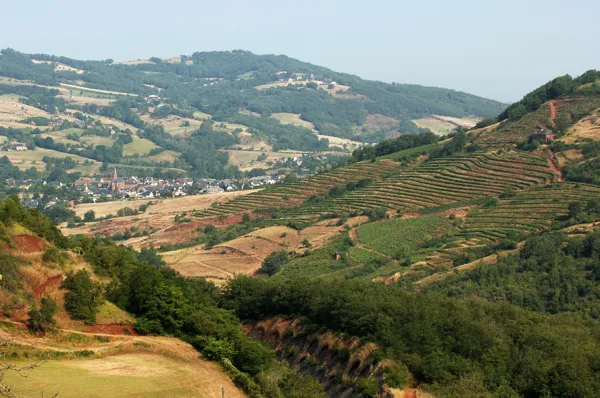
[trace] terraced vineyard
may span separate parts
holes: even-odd
[[[476,142],[481,145],[511,145],[518,142],[527,140],[531,135],[540,129],[556,129],[556,120],[561,117],[565,117],[571,120],[577,120],[583,116],[600,107],[600,99],[590,96],[577,96],[570,98],[565,98],[547,102],[535,112],[529,113],[524,116],[519,120],[491,130],[485,131],[477,138]],[[553,105],[555,114],[554,115],[552,109]]]
[[[521,152],[512,152],[503,154],[478,153],[470,155],[465,154],[434,160],[409,170],[394,174],[380,180],[366,188],[352,192],[342,197],[320,202],[313,205],[308,205],[286,212],[291,216],[297,216],[337,212],[361,212],[365,210],[380,207],[395,210],[401,213],[408,212],[455,202],[467,201],[489,195],[498,196],[508,187],[515,190],[519,190],[546,184],[556,179],[556,175],[549,167],[547,160],[543,157]]]
[[[328,192],[332,187],[345,184],[363,179],[380,179],[386,176],[397,173],[401,170],[399,163],[391,160],[381,160],[377,162],[361,162],[306,178],[293,183],[275,186],[252,194],[246,195],[212,208],[205,210],[195,215],[202,217],[237,214],[271,208],[298,206],[313,195],[322,195]]]
[[[502,239],[511,231],[517,232],[532,233],[550,229],[553,220],[568,214],[568,203],[600,198],[600,188],[589,185],[566,183],[558,183],[552,185],[520,192],[513,198],[503,200],[495,207],[482,209],[469,215],[464,226],[457,235],[466,238],[476,238],[491,241]]]

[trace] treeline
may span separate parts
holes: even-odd
[[[0,95],[7,94],[15,94],[24,97],[19,100],[23,103],[40,109],[52,114],[66,111],[66,105],[64,99],[57,97],[60,93],[57,89],[49,89],[37,86],[29,85],[8,85],[0,84]],[[19,108],[16,112],[17,113],[21,112]]]
[[[600,394],[600,347],[598,323],[585,320],[574,314],[567,316],[551,316],[529,312],[506,303],[487,303],[482,301],[454,300],[431,293],[411,293],[398,286],[388,286],[367,281],[349,281],[300,278],[289,279],[279,278],[257,279],[239,276],[227,285],[224,295],[227,305],[243,320],[257,320],[272,316],[298,317],[315,326],[360,337],[365,341],[375,341],[381,348],[384,356],[405,364],[416,380],[425,384],[425,388],[441,396],[570,396],[593,397]]]
[[[244,51],[195,53],[191,56],[182,56],[180,63],[164,62],[155,57],[152,64],[127,65],[113,64],[112,60],[100,61],[81,61],[41,54],[28,55],[5,49],[0,64],[0,74],[19,79],[29,79],[41,84],[56,85],[62,82],[84,81],[86,87],[133,93],[142,95],[155,94],[168,97],[173,109],[158,110],[159,114],[176,109],[189,109],[189,105],[212,115],[217,120],[228,120],[241,109],[251,110],[265,116],[278,112],[300,113],[303,119],[312,122],[322,134],[350,137],[361,137],[370,131],[360,132],[354,127],[363,125],[368,114],[381,114],[404,122],[433,113],[454,116],[488,116],[501,112],[502,104],[457,91],[413,85],[383,83],[367,81],[351,75],[338,73],[284,56],[257,55]],[[312,72],[316,78],[352,86],[349,98],[331,95],[312,84],[293,85],[262,90],[254,89],[259,85],[293,77],[293,73],[302,73],[307,80]],[[82,75],[72,71],[54,71],[53,65],[44,63],[34,64],[31,59],[59,62],[86,71]],[[129,122],[137,127],[142,126]]]
[[[550,100],[574,93],[583,84],[594,83],[600,79],[600,71],[594,70],[589,70],[580,76],[574,79],[569,75],[558,77],[543,85],[526,95],[518,102],[511,105],[496,117],[485,119],[477,124],[474,128],[479,128],[488,126],[502,120],[516,121],[522,118],[525,114],[536,111],[541,105]],[[588,92],[584,90],[580,92],[584,94]]]
[[[533,311],[555,313],[570,311],[579,311],[595,319],[600,319],[600,309],[598,302],[600,295],[600,232],[579,237],[568,237],[563,233],[554,233],[528,239],[520,254],[503,257],[495,265],[482,265],[471,271],[454,275],[429,287],[428,291],[440,292],[448,297],[483,299],[494,302],[506,302]]]
[[[438,137],[429,131],[424,133],[412,134],[406,134],[394,139],[381,142],[373,146],[366,146],[353,151],[350,160],[356,162],[366,160],[372,160],[378,157],[394,153],[403,150],[413,148],[438,142]]]

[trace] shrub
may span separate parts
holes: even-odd
[[[96,316],[98,309],[102,302],[102,288],[100,284],[91,280],[89,272],[85,270],[80,270],[75,274],[69,275],[60,287],[71,290],[65,296],[65,308],[73,320],[82,320],[87,324],[91,324],[95,323]]]
[[[55,324],[53,317],[55,315],[57,308],[56,302],[49,297],[43,297],[41,300],[41,304],[39,308],[34,305],[28,313],[29,318],[28,323],[28,327],[33,331],[46,331],[48,327]]]
[[[61,266],[65,263],[68,258],[68,255],[60,250],[54,247],[49,247],[51,248],[46,249],[42,257],[43,263],[53,263]]]
[[[92,210],[90,210],[84,214],[84,216],[83,220],[86,222],[91,222],[95,220],[95,212]]]
[[[260,271],[270,276],[271,276],[280,271],[283,266],[288,262],[288,254],[285,250],[274,252],[267,256],[263,262]]]

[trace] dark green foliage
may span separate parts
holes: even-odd
[[[531,313],[504,303],[491,303],[443,298],[438,294],[408,292],[397,286],[387,286],[366,281],[347,281],[300,278],[290,279],[277,278],[261,279],[238,277],[228,284],[225,295],[228,305],[243,319],[257,320],[276,315],[299,316],[314,324],[374,341],[385,348],[385,355],[406,364],[413,375],[422,382],[436,385],[439,396],[447,396],[465,380],[481,378],[476,391],[528,396],[597,396],[600,392],[600,370],[597,366],[600,350],[597,324],[585,321],[576,315],[559,317]]]
[[[581,85],[594,82],[600,78],[600,72],[595,70],[591,70],[574,79],[569,75],[558,77],[543,85],[526,95],[518,102],[511,105],[496,117],[492,118],[486,119],[476,125],[476,128],[485,127],[503,120],[516,121],[520,119],[527,113],[536,111],[541,105],[550,100],[571,94]],[[580,93],[586,93],[586,91],[580,91]]]
[[[350,161],[360,161],[373,159],[376,157],[387,155],[395,152],[434,143],[438,141],[438,137],[434,133],[426,132],[428,133],[410,134],[405,134],[395,139],[384,141],[373,146],[367,146],[353,151]]]
[[[364,211],[364,215],[367,215],[371,221],[375,221],[383,219],[387,217],[387,209],[382,207],[378,207],[380,208],[376,208],[368,209]]]
[[[528,239],[519,256],[502,257],[497,264],[480,266],[473,271],[453,276],[431,286],[427,290],[441,292],[451,297],[461,298],[470,297],[479,297],[491,301],[507,302],[534,311],[556,313],[568,311],[581,311],[594,318],[600,318],[600,307],[596,304],[600,298],[600,287],[594,279],[594,267],[600,257],[600,233],[595,233],[583,238],[568,238],[562,234],[551,234]]]
[[[23,263],[23,261],[17,257],[11,255],[7,253],[4,253],[0,248],[0,275],[2,275],[2,279],[0,281],[0,288],[8,290],[10,292],[16,293],[21,285],[18,273],[18,269]],[[2,226],[0,223],[0,229]],[[0,245],[2,244],[0,241]]]
[[[564,167],[563,171],[565,178],[569,181],[589,183],[593,184],[600,185],[600,158],[596,158],[579,164],[568,165]]]
[[[56,302],[49,297],[44,296],[41,300],[40,307],[33,305],[27,314],[29,318],[27,324],[30,330],[34,331],[38,331],[45,332],[49,327],[55,325],[55,322],[53,318],[56,312],[57,308]]]
[[[44,252],[42,258],[43,262],[48,263],[52,263],[61,266],[67,261],[68,255],[55,247],[48,247]]]
[[[95,221],[95,212],[92,210],[90,210],[84,214],[83,220],[86,222],[91,222]]]
[[[17,195],[8,197],[5,201],[0,201],[0,222],[6,226],[10,226],[14,223],[19,223],[40,237],[42,237],[53,243],[60,248],[64,248],[67,244],[67,240],[56,227],[53,222],[39,212],[35,209],[25,208],[21,203]]]
[[[285,250],[270,253],[262,263],[260,271],[270,276],[271,276],[278,272],[287,264],[288,260],[288,254]]]
[[[91,279],[89,272],[81,270],[76,273],[68,276],[60,286],[64,289],[70,290],[65,295],[65,308],[73,320],[82,320],[87,324],[95,324],[96,316],[99,307],[102,303],[103,297],[103,290],[101,285]]]

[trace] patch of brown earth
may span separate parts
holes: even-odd
[[[34,236],[28,235],[17,235],[13,237],[13,241],[17,251],[24,254],[35,252],[39,252],[43,251],[46,247],[46,243],[41,239]]]
[[[128,325],[112,324],[96,324],[98,325],[87,326],[85,330],[86,333],[93,333],[115,335],[128,335],[135,336],[139,335],[135,331],[133,325],[129,324]]]

